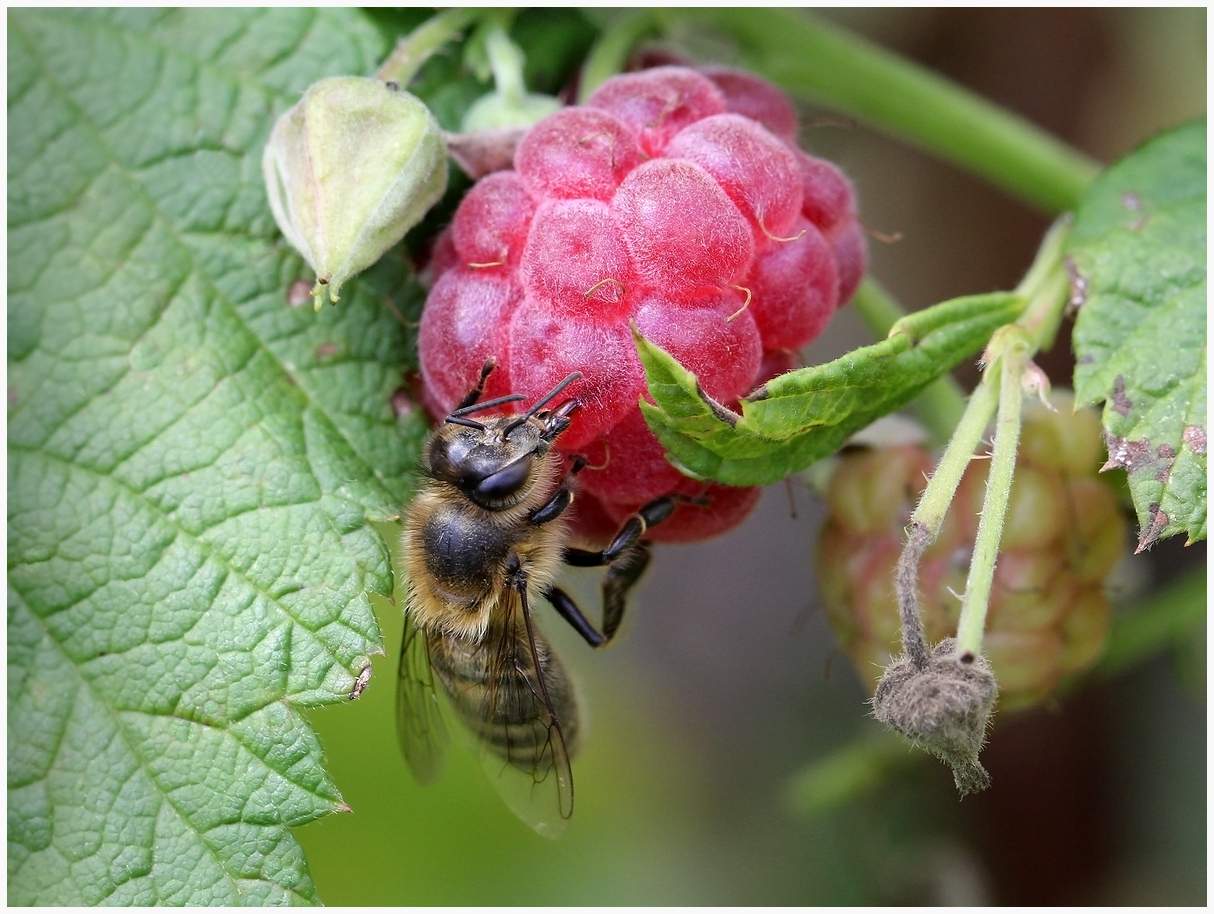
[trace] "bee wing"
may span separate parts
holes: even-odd
[[[398,670],[397,697],[397,735],[404,756],[417,781],[429,785],[438,779],[444,765],[450,739],[432,674],[426,633],[415,625],[407,612]]]
[[[537,642],[525,590],[520,586],[517,599],[509,599],[511,615],[494,645],[485,719],[498,722],[492,745],[482,740],[481,762],[506,805],[522,820],[544,837],[559,838],[571,817],[573,808],[573,781],[568,748],[545,675],[561,679],[560,688],[567,689],[564,672],[543,641]]]

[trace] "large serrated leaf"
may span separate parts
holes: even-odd
[[[388,403],[407,351],[404,327],[365,281],[325,314],[288,306],[287,288],[307,272],[278,236],[261,187],[260,152],[274,119],[324,74],[370,72],[386,48],[382,37],[354,11],[26,11],[9,12],[8,109],[8,901],[13,904],[256,904],[316,902],[315,889],[290,828],[342,807],[341,798],[322,768],[320,746],[297,707],[343,699],[381,644],[366,592],[392,588],[386,548],[365,519],[399,504],[422,430],[421,419],[396,420]]]
[[[641,410],[651,430],[680,466],[693,475],[739,486],[773,483],[833,453],[856,431],[907,404],[933,381],[966,358],[980,352],[995,329],[1018,318],[1025,303],[1013,293],[994,293],[953,299],[900,320],[885,341],[853,351],[835,361],[781,375],[742,402],[742,415],[734,416],[701,396],[695,377],[661,349],[637,336],[637,345],[654,405],[642,400]]]
[[[1185,532],[1190,542],[1206,538],[1206,338],[1206,124],[1203,119],[1160,135],[1114,166],[1093,184],[1078,208],[1068,247],[1075,296],[1083,302],[1075,327],[1075,390],[1082,405],[1105,401],[1103,417],[1111,465],[1125,467],[1141,528],[1139,548],[1147,548],[1158,539]]]

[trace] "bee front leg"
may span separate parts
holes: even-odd
[[[474,388],[466,395],[453,412],[457,413],[474,405],[480,400],[488,377],[498,364],[496,358],[490,358],[483,364],[478,381]]]
[[[550,522],[558,517],[572,504],[574,497],[572,479],[587,465],[584,457],[578,456],[573,459],[573,464],[568,475],[563,479],[560,486],[549,501],[535,510],[530,517],[530,522],[537,526]]]
[[[601,647],[613,638],[620,625],[626,606],[628,592],[640,578],[650,561],[650,552],[645,543],[636,543],[625,553],[608,566],[601,588],[603,605],[602,614],[602,632],[596,629],[568,594],[554,586],[544,591],[544,595],[568,623],[593,647]]]

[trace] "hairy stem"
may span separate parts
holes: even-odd
[[[996,363],[988,367],[988,375],[999,369],[999,399],[998,416],[986,491],[958,625],[957,658],[968,664],[980,655],[990,593],[1015,467],[1021,424],[1023,392],[1021,381],[1028,359],[1028,347],[1019,328],[1011,326],[1001,329],[992,340],[991,349],[1002,349]],[[1009,343],[1003,345],[999,337],[1008,337]]]
[[[936,537],[961,478],[994,412],[998,395],[997,386],[983,381],[972,396],[934,473],[912,517],[908,537],[895,570],[895,589],[899,606],[903,651],[917,670],[926,669],[929,653],[918,608],[918,581],[920,561],[925,550]]]
[[[964,414],[928,483],[910,522],[926,527],[933,541],[938,533],[962,477],[996,410],[999,396],[998,378],[984,378],[971,396]]]
[[[438,13],[399,40],[391,53],[376,73],[377,79],[395,82],[402,87],[406,87],[430,56],[483,14],[483,10],[476,8],[449,8]]]

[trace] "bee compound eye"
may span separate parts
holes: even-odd
[[[530,476],[531,466],[531,458],[524,458],[509,464],[500,470],[481,479],[472,489],[475,496],[486,501],[498,501],[504,499],[517,492],[526,482]]]
[[[458,472],[451,459],[449,444],[445,438],[437,437],[432,441],[428,457],[430,473],[437,479],[452,480],[458,476]]]

